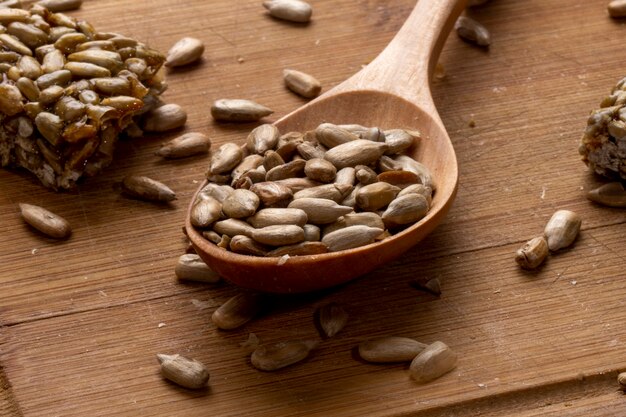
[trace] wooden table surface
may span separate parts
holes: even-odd
[[[490,29],[494,40],[489,52],[450,37],[441,57],[447,76],[433,85],[434,98],[457,152],[460,171],[459,194],[445,222],[429,237],[397,261],[339,288],[316,294],[278,299],[271,312],[234,331],[218,331],[209,320],[213,310],[238,290],[232,286],[178,283],[172,268],[186,246],[181,231],[185,210],[207,166],[206,156],[165,163],[153,155],[160,144],[180,131],[121,143],[113,166],[72,193],[55,193],[42,188],[28,176],[2,169],[0,178],[0,415],[49,416],[473,416],[572,416],[625,415],[626,401],[614,379],[626,366],[626,242],[624,238],[626,211],[596,206],[585,199],[585,191],[601,183],[582,163],[576,150],[588,114],[626,72],[625,25],[606,16],[606,0],[493,0],[488,6],[470,12]],[[413,7],[414,0],[314,0],[314,21],[306,27],[269,19],[258,0],[152,0],[148,1],[88,0],[73,15],[90,20],[98,29],[130,34],[165,52],[181,36],[201,37],[208,47],[201,65],[169,72],[165,101],[182,104],[190,114],[185,130],[207,132],[215,147],[227,141],[242,141],[251,126],[215,125],[208,107],[217,98],[250,98],[275,109],[274,121],[305,102],[284,89],[281,72],[288,67],[312,73],[329,89],[360,69],[383,49]],[[432,383],[418,386],[409,379],[406,365],[375,366],[356,359],[352,349],[364,339],[386,335],[410,336],[426,343],[442,339],[460,355],[457,369]],[[307,361],[272,374],[253,370],[242,344],[252,331],[264,342],[318,337],[312,317],[317,306],[333,301],[342,304],[352,317],[343,332],[323,342]],[[512,259],[520,244],[541,233],[547,220],[557,208],[575,210],[584,220],[576,246],[552,256],[537,272],[522,272]],[[203,361],[211,371],[210,389],[198,392],[181,389],[160,378],[155,353],[180,353]],[[112,185],[130,172],[147,175],[171,185],[180,198],[169,208],[120,197]],[[18,202],[40,204],[70,220],[75,234],[66,242],[56,242],[34,233],[19,219]],[[439,278],[443,292],[439,299],[410,287],[409,282]]]

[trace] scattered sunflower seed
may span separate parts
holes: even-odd
[[[35,4],[42,6],[46,8],[51,12],[55,13],[60,12],[75,10],[81,7],[83,0],[40,0]]]
[[[169,202],[175,200],[176,196],[174,192],[164,184],[144,176],[139,176],[131,175],[124,178],[121,184],[122,192],[128,196],[136,198],[141,200],[163,202]]]
[[[211,318],[212,322],[219,328],[225,330],[231,330],[242,326],[259,314],[264,306],[265,299],[260,293],[241,292],[228,300],[217,309],[214,312]]]
[[[220,281],[220,276],[214,271],[196,254],[185,254],[179,257],[177,264],[175,268],[175,273],[178,279],[202,282],[213,283]]]
[[[285,69],[283,72],[283,79],[288,89],[301,96],[307,98],[313,98],[318,96],[322,90],[321,84],[317,79],[310,75],[303,72],[290,69]]]
[[[210,150],[211,142],[207,136],[201,133],[193,132],[188,132],[164,144],[156,153],[156,155],[166,158],[171,159],[183,158],[199,154],[206,153]]]
[[[626,190],[621,182],[611,182],[592,190],[587,193],[587,198],[592,201],[605,206],[612,207],[617,207],[621,208],[626,207]]]
[[[237,99],[221,99],[214,102],[211,108],[211,113],[213,118],[218,121],[235,122],[252,122],[260,120],[260,119],[273,113],[272,110],[251,100]]]
[[[491,37],[489,32],[486,27],[485,27],[477,21],[466,16],[460,16],[455,23],[455,29],[457,33],[462,39],[480,46],[488,47],[491,42]]]
[[[204,43],[200,39],[189,37],[184,37],[178,41],[172,46],[167,55],[166,60],[164,65],[170,67],[176,67],[190,64],[200,59],[205,49]]]
[[[187,118],[187,114],[181,106],[173,103],[170,103],[156,108],[148,112],[145,117],[143,126],[143,130],[149,132],[164,132],[182,127],[186,122]]]
[[[406,362],[411,361],[427,347],[427,345],[406,337],[399,337],[389,336],[387,337],[381,337],[365,341],[359,344],[358,348],[359,356],[364,360],[369,362],[378,363]]]
[[[59,239],[66,239],[71,233],[71,228],[69,223],[61,217],[39,206],[24,203],[20,203],[19,205],[22,217],[25,222],[44,234],[52,238]]]
[[[288,366],[304,360],[319,343],[316,341],[310,341],[290,340],[292,341],[280,342],[275,344],[263,345],[259,346],[251,355],[251,362],[254,367],[263,371],[274,371]]]
[[[346,326],[348,319],[348,314],[340,305],[331,302],[320,307],[317,312],[317,315],[319,326],[325,337],[329,338],[334,336]]]
[[[409,370],[410,375],[416,382],[423,383],[433,380],[451,371],[456,367],[457,361],[457,355],[443,342],[437,341],[425,347],[412,361]]]
[[[305,23],[310,21],[312,13],[312,7],[306,2],[299,0],[268,0],[263,2],[263,6],[269,11],[270,15],[276,18],[293,22],[301,23]]]
[[[516,253],[515,260],[522,269],[534,269],[540,266],[549,254],[549,250],[547,241],[543,236],[539,236],[532,239],[526,243]]]
[[[582,222],[582,220],[579,215],[574,212],[567,210],[557,210],[545,226],[544,233],[546,237],[548,246],[550,251],[555,251],[570,246],[574,241],[578,235]]]
[[[202,363],[196,360],[187,358],[178,354],[173,355],[161,354],[157,354],[157,358],[159,362],[162,375],[167,379],[183,387],[193,389],[198,389],[204,387],[207,383],[210,376],[208,371]]]

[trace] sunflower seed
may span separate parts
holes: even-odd
[[[18,53],[18,54],[32,56],[32,52],[30,48],[16,38],[8,34],[4,33],[0,35],[0,45],[3,45],[5,48]],[[15,10],[13,9],[0,9],[1,10]]]
[[[252,154],[245,157],[231,172],[232,182],[234,183],[245,174],[250,171],[255,169],[262,165],[264,161],[264,157],[256,154]],[[264,180],[264,173],[263,178]]]
[[[177,264],[175,268],[175,273],[178,279],[210,283],[216,283],[220,281],[220,276],[214,271],[196,254],[185,254],[179,257]]]
[[[42,63],[42,68],[44,73],[53,73],[63,69],[66,62],[65,57],[61,51],[55,49],[47,53],[43,56]]]
[[[318,224],[326,224],[334,222],[341,216],[353,211],[353,207],[342,206],[331,200],[316,198],[299,198],[301,199],[294,200],[287,206],[290,208],[298,208],[304,211],[307,215],[309,223]]]
[[[220,174],[227,173],[239,164],[243,157],[243,152],[240,147],[233,143],[227,143],[222,145],[212,154],[208,173],[213,174]]]
[[[385,171],[402,170],[411,172],[417,175],[423,185],[429,187],[433,190],[435,190],[435,185],[430,170],[423,164],[406,155],[397,155],[392,158],[387,156],[382,156],[380,159],[379,164],[381,171]]]
[[[258,229],[274,225],[296,225],[302,227],[306,224],[308,219],[306,214],[303,210],[292,208],[266,208],[259,211],[246,221],[254,227]]]
[[[376,183],[362,186],[356,195],[356,204],[362,209],[366,211],[374,211],[382,208],[391,203],[400,191],[400,188],[384,182],[374,182]]]
[[[570,246],[574,241],[578,235],[581,226],[582,220],[579,215],[574,212],[567,210],[558,210],[553,215],[546,225],[544,231],[550,251],[555,251]]]
[[[254,192],[243,189],[237,189],[228,197],[224,201],[222,205],[222,210],[225,215],[231,218],[242,218],[254,215],[260,203],[260,199]]]
[[[82,0],[40,0],[35,4],[42,6],[46,8],[50,11],[54,13],[75,10],[81,7],[82,3]]]
[[[313,98],[318,96],[321,91],[321,84],[317,79],[310,75],[299,71],[288,69],[283,70],[283,79],[288,89],[301,96],[307,98]]]
[[[292,341],[281,342],[269,345],[265,344],[258,347],[251,355],[251,362],[254,367],[263,371],[274,371],[283,368],[301,361],[308,357],[310,353],[320,342],[314,341],[310,341],[290,340]]]
[[[254,240],[253,239],[243,235],[234,235],[229,243],[229,247],[232,252],[245,255],[260,256],[265,256],[270,249],[268,246],[259,243]]]
[[[232,237],[238,235],[243,235],[249,237],[251,237],[254,230],[252,226],[244,221],[236,219],[227,219],[216,222],[213,226],[213,230],[218,233]]]
[[[89,49],[82,51],[74,52],[67,57],[68,61],[85,62],[106,68],[113,72],[117,72],[123,68],[123,61],[119,53],[111,51],[96,49]]]
[[[290,178],[294,178],[298,177],[304,173],[304,169],[307,161],[301,160],[296,159],[292,161],[276,167],[267,172],[265,177],[266,181],[276,181],[285,179]]]
[[[346,167],[339,170],[336,175],[334,182],[336,183],[343,184],[354,185],[356,178],[356,171],[354,167]]]
[[[455,23],[455,29],[457,33],[462,39],[480,46],[488,47],[491,42],[490,32],[481,24],[475,20],[465,16],[460,16]]]
[[[306,176],[312,180],[317,181],[324,183],[329,183],[335,180],[337,170],[333,164],[326,160],[321,158],[314,158],[307,160],[304,168],[304,172]]]
[[[307,188],[297,192],[293,196],[294,200],[304,198],[317,198],[328,199],[339,203],[353,190],[353,186],[345,184],[325,184],[323,185]]]
[[[326,151],[319,146],[314,145],[309,142],[303,142],[297,145],[296,149],[299,155],[306,160],[315,159],[323,159]]]
[[[6,25],[12,22],[26,22],[30,19],[30,14],[28,11],[15,8],[2,8],[0,11],[0,24]]]
[[[540,236],[532,239],[516,252],[515,259],[519,266],[525,269],[534,269],[541,265],[548,255],[549,253],[548,243],[544,237]]]
[[[420,177],[416,174],[412,172],[408,171],[387,171],[382,173],[378,174],[377,179],[378,181],[385,182],[398,187],[401,189],[407,188],[408,186],[415,185],[422,185]]]
[[[64,124],[60,117],[55,114],[47,112],[40,112],[35,118],[35,122],[37,129],[45,139],[47,139],[52,145],[56,146],[59,142],[61,138],[61,134]]]
[[[187,114],[182,107],[176,104],[170,103],[171,104],[166,104],[150,111],[146,114],[143,126],[144,131],[151,132],[162,132],[179,128],[185,124],[187,119]]]
[[[216,221],[220,219],[222,208],[222,204],[216,199],[210,196],[205,196],[195,203],[190,212],[190,220],[193,225],[200,228],[204,228],[208,227]]]
[[[204,365],[200,362],[177,354],[173,355],[157,354],[157,358],[159,362],[162,375],[167,379],[183,387],[191,389],[198,389],[204,387],[207,383],[210,376],[208,371]]]
[[[315,136],[318,142],[328,148],[332,148],[349,142],[358,140],[359,138],[357,135],[352,133],[348,130],[330,123],[322,123],[315,130]]]
[[[268,0],[263,2],[263,6],[269,11],[270,15],[276,18],[293,22],[302,23],[306,23],[310,21],[312,13],[312,7],[306,2],[299,0]]]
[[[273,246],[282,246],[294,244],[304,241],[304,231],[301,227],[294,225],[273,225],[258,229],[254,229],[251,236],[254,240],[260,243]]]
[[[285,160],[281,156],[280,154],[272,150],[268,150],[264,155],[263,160],[263,166],[267,172],[271,170],[271,169],[285,164]]]
[[[15,115],[19,113],[23,110],[23,97],[20,90],[16,86],[6,83],[2,83],[0,86],[0,112],[6,115],[11,116]]]
[[[426,198],[426,199],[430,208],[432,201],[432,189],[422,184],[413,184],[403,189],[399,192],[397,198],[409,194],[417,194],[421,195]]]
[[[242,292],[231,298],[214,311],[211,318],[212,322],[219,328],[225,330],[231,330],[242,326],[258,315],[264,306],[265,299],[260,293]]]
[[[275,183],[283,185],[287,187],[294,193],[309,188],[318,186],[323,184],[311,180],[307,178],[289,178],[275,181]]]
[[[211,113],[213,118],[218,121],[245,122],[252,122],[260,120],[260,119],[273,113],[272,110],[253,101],[241,99],[221,99],[214,102],[211,108]]]
[[[41,66],[38,61],[34,58],[30,56],[22,56],[17,63],[17,67],[20,71],[22,76],[30,79],[34,80],[41,76],[43,73]]]
[[[387,149],[387,145],[383,143],[369,141],[361,139],[357,139],[334,147],[325,153],[324,158],[332,163],[338,169],[349,166],[364,165],[368,165],[378,160]]]
[[[93,64],[81,62],[69,62],[65,64],[64,69],[69,70],[73,76],[83,78],[109,77],[111,74],[110,70],[100,66]]]
[[[348,314],[341,306],[333,302],[332,302],[320,307],[317,312],[318,324],[323,333],[324,336],[328,338],[335,336],[340,331],[344,328],[348,320]]]
[[[200,59],[205,49],[204,43],[200,39],[189,37],[184,37],[174,44],[169,51],[164,65],[170,67],[184,66],[192,63]]]
[[[250,152],[262,155],[269,150],[275,149],[279,139],[280,134],[277,128],[271,124],[264,124],[253,129],[247,138],[247,148]]]
[[[13,22],[7,26],[7,33],[13,36],[30,48],[36,48],[48,42],[48,34],[42,30],[32,25],[19,22]]]
[[[371,168],[367,166],[363,165],[358,165],[354,167],[355,173],[356,178],[360,184],[365,185],[373,184],[378,181],[378,177],[376,172]]]
[[[176,199],[175,193],[168,187],[164,184],[147,177],[143,176],[130,175],[125,177],[122,181],[122,192],[128,196],[142,200],[161,202],[169,202]]]
[[[57,239],[64,239],[70,236],[71,232],[70,224],[63,218],[39,206],[24,203],[20,203],[19,205],[22,217],[26,223],[49,237]]]
[[[587,198],[592,201],[609,207],[626,207],[626,192],[621,182],[611,182],[592,190],[587,193]]]
[[[389,336],[387,337],[381,337],[373,339],[360,343],[358,347],[359,355],[362,359],[369,362],[378,363],[407,362],[411,361],[425,349],[428,345],[424,344],[412,339],[404,337],[399,337]]]
[[[258,195],[263,205],[267,207],[274,206],[286,206],[292,198],[293,196],[291,189],[286,186],[276,182],[261,182],[253,184],[250,188],[251,191]]]
[[[82,33],[71,32],[64,34],[58,38],[54,44],[56,48],[62,51],[63,53],[68,54],[72,53],[76,51],[78,46],[79,45],[88,41],[88,38]]]
[[[266,256],[271,257],[281,257],[286,255],[291,256],[300,256],[313,255],[327,253],[328,249],[325,244],[318,241],[307,241],[299,243],[280,247],[266,253]]]
[[[377,236],[383,233],[383,229],[368,227],[370,226],[356,225],[343,228],[332,232],[326,235],[322,239],[322,243],[326,244],[330,252],[332,252],[354,248],[367,245],[374,242]]]
[[[156,153],[156,155],[169,159],[175,159],[187,157],[208,152],[211,146],[211,141],[206,135],[196,132],[189,132],[178,137],[162,145],[160,149]]]
[[[422,350],[412,361],[409,369],[409,373],[414,380],[419,383],[424,383],[435,379],[449,372],[455,368],[457,363],[457,355],[447,345],[440,341],[436,341]]]
[[[382,215],[383,221],[388,228],[391,228],[416,222],[423,218],[427,213],[429,209],[428,201],[422,195],[416,194],[408,194],[397,198],[392,201]]]

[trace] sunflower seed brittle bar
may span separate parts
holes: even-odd
[[[118,34],[98,32],[86,21],[78,20],[61,13],[53,13],[43,7],[35,5],[30,10],[12,9],[0,9],[0,23],[7,32],[0,34],[0,166],[5,167],[21,167],[33,173],[44,186],[55,189],[72,189],[80,178],[96,175],[112,161],[114,148],[120,134],[129,129],[136,129],[138,117],[161,103],[159,96],[166,88],[161,68],[165,60],[164,55],[135,40]]]

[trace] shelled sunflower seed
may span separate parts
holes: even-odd
[[[307,2],[300,0],[268,0],[263,2],[263,6],[267,9],[270,15],[278,19],[299,23],[305,23],[310,21],[312,13],[312,7]]]
[[[19,205],[22,217],[25,222],[49,237],[57,239],[66,239],[71,233],[71,228],[69,223],[63,218],[42,207],[24,203],[20,203]]]
[[[611,179],[626,179],[626,78],[622,78],[613,88],[608,96],[604,98],[600,104],[600,108],[591,112],[579,146],[579,152],[583,160],[592,171]]]
[[[165,60],[163,55],[138,41],[118,34],[99,32],[89,23],[60,13],[54,13],[38,4],[27,10],[0,7],[0,19],[7,32],[0,34],[0,72],[2,76],[0,83],[0,166],[24,168],[34,174],[44,186],[55,189],[70,189],[83,177],[94,176],[111,163],[118,136],[128,129],[136,128],[139,117],[160,104],[159,96],[166,88],[161,68]],[[80,2],[58,1],[50,1],[55,9],[76,6]]]
[[[160,364],[161,374],[167,379],[183,387],[191,389],[196,389],[203,388],[208,382],[210,375],[204,364],[196,360],[185,357],[178,354],[171,355],[163,354],[157,354],[157,359]]]
[[[172,67],[184,66],[195,62],[200,59],[205,49],[204,43],[200,39],[189,37],[184,37],[175,43],[168,52],[167,57],[165,62],[165,66]]]
[[[488,47],[491,43],[491,35],[487,28],[477,21],[466,16],[460,16],[455,23],[455,29],[457,33],[462,39],[479,46]]]
[[[275,126],[266,124],[255,128],[242,146],[232,143],[223,144],[212,152],[206,176],[209,182],[198,194],[191,210],[191,223],[215,244],[229,240],[221,247],[243,255],[279,257],[309,255],[350,249],[370,244],[404,229],[426,216],[431,204],[434,182],[428,167],[403,153],[414,146],[420,137],[419,132],[399,129],[385,130],[375,127],[324,123],[312,131],[302,133],[292,132],[282,135]]]

